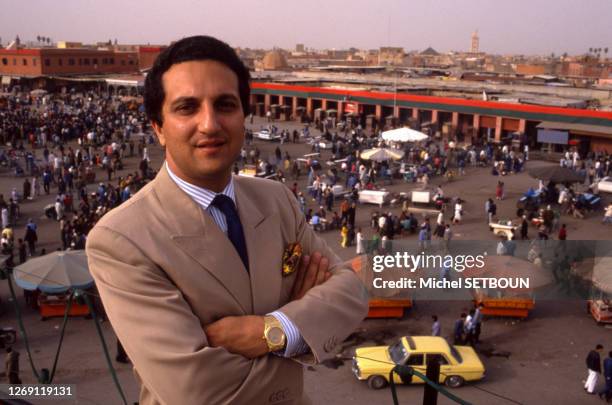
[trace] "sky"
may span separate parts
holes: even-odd
[[[0,36],[4,45],[18,34],[22,41],[33,40],[39,35],[51,37],[55,41],[73,41],[92,43],[117,39],[120,44],[165,44],[186,36],[204,34],[215,36],[234,46],[266,49],[276,47],[294,50],[296,43],[303,43],[307,48],[324,49],[344,49],[348,48],[373,49],[383,46],[396,46],[411,50],[422,50],[430,46],[440,52],[469,50],[471,34],[477,29],[480,37],[480,50],[491,54],[559,55],[566,52],[571,55],[586,53],[590,47],[610,48],[608,56],[612,56],[612,0],[317,0],[298,1],[286,0],[154,0],[144,1],[122,0],[0,0]]]

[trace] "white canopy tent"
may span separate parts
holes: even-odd
[[[405,127],[382,132],[382,136],[383,140],[387,141],[400,142],[418,142],[426,140],[430,137],[429,136],[419,131],[418,131]]]

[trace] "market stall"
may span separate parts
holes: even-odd
[[[402,318],[407,310],[413,306],[413,300],[405,295],[400,293],[388,296],[377,296],[377,294],[370,292],[368,318]],[[373,285],[365,280],[372,275],[372,271],[367,271],[368,262],[367,255],[360,255],[349,261],[351,267],[364,282],[364,285]],[[381,293],[388,293],[391,291],[387,290]]]
[[[518,230],[519,224],[511,220],[500,220],[496,222],[489,223],[489,227],[492,232],[497,236],[502,236],[509,240],[515,239],[515,235],[517,228]]]
[[[40,315],[43,320],[52,317],[62,317],[68,307],[68,316],[82,316],[89,315],[89,310],[85,303],[79,301],[67,292],[72,289],[87,289],[93,287],[94,283],[88,269],[87,258],[84,250],[73,250],[69,251],[57,251],[41,257],[34,258],[14,268],[13,275],[16,283],[22,288],[29,291],[40,291],[37,301]]]
[[[540,288],[552,283],[553,281],[549,273],[529,261],[512,256],[498,255],[488,255],[484,260],[485,265],[481,268],[475,267],[468,267],[461,275],[467,278],[479,278],[483,277],[499,279],[522,278],[529,278],[529,288],[515,288],[493,289],[480,288],[471,290],[475,305],[483,304],[482,313],[486,315],[507,317],[526,318],[535,305],[535,291]]]
[[[54,295],[40,294],[37,299],[38,308],[42,321],[52,317],[63,317],[68,305],[69,295],[64,294]],[[76,298],[72,298],[72,302],[68,314],[70,316],[86,316],[90,314],[88,307],[84,302],[79,302]]]

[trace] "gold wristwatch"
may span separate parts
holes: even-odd
[[[266,342],[268,346],[269,352],[274,352],[279,351],[284,349],[287,341],[285,333],[279,320],[273,316],[268,315],[264,317],[264,335],[263,337]]]

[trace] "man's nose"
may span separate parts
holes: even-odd
[[[206,105],[202,106],[200,113],[198,116],[198,130],[203,133],[213,133],[217,132],[220,128],[219,117],[213,105]]]

